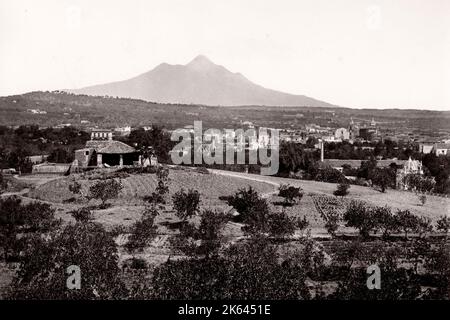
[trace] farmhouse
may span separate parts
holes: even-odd
[[[132,147],[120,141],[113,140],[113,136],[110,130],[95,129],[91,133],[91,140],[87,141],[85,148],[81,149],[75,151],[75,166],[84,167],[92,166],[103,167],[116,166],[133,165],[140,160],[138,151]]]

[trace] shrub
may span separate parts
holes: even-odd
[[[71,184],[69,184],[69,191],[70,191],[75,194],[80,194],[81,192],[81,184],[79,182],[75,181]]]
[[[302,188],[298,187],[290,186],[286,185],[282,185],[279,187],[279,191],[278,196],[283,197],[284,199],[284,203],[287,205],[291,204],[296,203],[297,199],[299,202],[303,196]]]
[[[341,196],[342,198],[346,196],[350,192],[347,190],[351,187],[350,186],[348,183],[344,182],[339,184],[338,183],[337,189],[332,193],[336,196]]]
[[[82,208],[75,210],[70,212],[70,213],[74,219],[78,222],[88,222],[94,219],[91,211],[87,208]]]
[[[297,218],[295,221],[295,225],[299,230],[303,230],[307,228],[309,226],[309,222],[306,218],[305,216],[302,218]]]
[[[178,217],[184,220],[192,216],[197,213],[199,209],[200,199],[200,195],[198,191],[190,189],[186,192],[182,189],[176,193],[172,196],[174,208]]]
[[[323,168],[325,169],[320,169],[316,176],[315,175],[315,180],[318,181],[333,183],[339,183],[346,180],[346,179],[342,172],[333,168]]]
[[[442,216],[437,222],[436,227],[437,230],[445,233],[449,233],[448,232],[450,228],[450,218],[446,216]]]
[[[118,254],[116,244],[112,238],[101,225],[93,223],[78,223],[68,225],[51,237],[46,238],[38,237],[33,237],[30,241],[21,261],[17,275],[13,282],[13,290],[10,298],[17,299],[55,299],[59,300],[74,299],[118,299],[126,297],[126,289],[120,278],[120,271],[118,267]],[[77,290],[68,290],[67,285],[68,276],[67,271],[68,266],[79,266],[81,273],[81,288]]]
[[[419,193],[418,198],[422,206],[424,206],[427,200],[427,199],[426,195],[422,194],[420,194]]]
[[[196,173],[205,174],[210,174],[210,173],[207,168],[203,167],[197,167],[195,170]]]
[[[436,184],[433,178],[427,177],[417,174],[408,174],[410,175],[405,175],[403,178],[403,183],[411,189],[415,190],[419,192],[428,192],[432,191]]]
[[[334,237],[335,236],[339,226],[338,224],[339,218],[337,214],[332,214],[330,215],[329,215],[327,220],[325,224],[325,228],[326,228],[328,233]]]
[[[144,259],[140,258],[133,257],[124,262],[129,266],[129,268],[136,270],[144,270],[148,268],[147,262]]]

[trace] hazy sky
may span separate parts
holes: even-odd
[[[185,64],[201,53],[234,72],[239,72],[255,83],[274,89],[296,94],[303,94],[346,107],[411,108],[450,110],[450,0],[389,0],[385,1],[347,0],[307,1],[267,0],[170,0],[85,1],[69,0],[0,0],[0,96],[39,90],[50,90],[80,87],[130,78],[153,68],[160,63]]]

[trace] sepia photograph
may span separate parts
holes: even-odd
[[[347,301],[450,300],[450,0],[127,0],[0,0],[0,302],[42,300],[74,301],[99,300],[165,302],[168,315],[196,318],[280,316],[282,302],[290,302],[296,311],[306,302]]]

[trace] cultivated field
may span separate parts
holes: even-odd
[[[450,216],[450,198],[427,195],[427,203],[423,206],[421,205],[416,194],[409,192],[388,189],[384,194],[372,188],[360,186],[351,185],[347,198],[364,201],[370,204],[378,206],[387,206],[396,209],[408,209],[413,213],[422,216],[428,217],[433,221],[438,220],[440,216],[445,215]],[[333,183],[329,183],[305,180],[301,180],[258,175],[218,170],[212,170],[214,173],[225,176],[229,176],[262,182],[266,182],[275,185],[287,184],[302,188],[306,194],[324,194],[332,196],[337,185]]]
[[[187,168],[183,170],[170,169],[169,180],[169,203],[162,216],[160,221],[176,219],[171,209],[170,202],[171,196],[181,188],[198,190],[201,195],[201,208],[210,208],[220,210],[227,210],[231,209],[223,201],[219,200],[219,196],[231,195],[239,189],[251,186],[267,199],[274,210],[282,210],[279,206],[272,206],[273,202],[281,200],[275,195],[280,184],[288,184],[301,187],[304,191],[304,196],[298,205],[286,209],[287,214],[301,217],[305,216],[309,222],[312,234],[326,234],[324,216],[328,207],[342,212],[350,199],[355,199],[379,206],[388,206],[394,209],[407,209],[416,214],[430,218],[433,222],[443,215],[450,215],[450,199],[442,197],[427,196],[427,203],[423,207],[414,193],[392,190],[382,193],[371,188],[352,185],[350,189],[350,193],[345,200],[338,199],[331,194],[336,188],[336,184],[312,181],[299,180],[249,174],[217,170],[211,170],[212,174],[201,174]],[[107,226],[120,225],[129,225],[137,219],[144,207],[143,197],[147,196],[156,189],[156,174],[124,174],[119,176],[123,188],[118,199],[110,201],[114,205],[107,209],[95,211],[96,219]],[[81,184],[83,194],[87,194],[90,186],[105,174],[95,171],[87,174],[78,174],[67,177],[52,178],[44,177],[39,181],[39,176],[26,178],[28,183],[34,182],[35,186],[26,196],[53,204],[61,218],[71,220],[70,216],[65,213],[77,207],[95,204],[95,199],[88,202],[80,199],[67,204],[67,200],[76,197],[69,189],[69,185],[75,181]],[[227,228],[231,232],[241,228]]]
[[[171,207],[171,196],[181,188],[198,190],[201,195],[201,207],[224,211],[232,209],[223,201],[219,200],[219,196],[231,195],[239,189],[251,186],[267,199],[272,209],[280,211],[281,207],[272,204],[281,200],[276,195],[279,184],[288,184],[301,187],[304,191],[304,195],[299,204],[285,209],[290,216],[304,217],[308,220],[312,235],[321,236],[326,236],[327,232],[324,226],[328,210],[337,211],[341,214],[345,209],[346,204],[352,199],[358,199],[372,205],[383,206],[388,206],[394,209],[408,209],[415,214],[428,217],[434,222],[442,215],[450,215],[450,199],[441,197],[429,196],[425,205],[421,206],[417,197],[414,193],[392,190],[382,193],[371,188],[351,185],[350,194],[344,199],[339,199],[331,194],[336,188],[336,184],[265,176],[217,170],[211,170],[212,174],[203,174],[188,168],[184,169],[170,169],[169,180],[169,201],[156,220],[161,234],[172,234],[167,225],[178,220]],[[95,219],[109,228],[116,226],[129,226],[140,217],[145,205],[143,199],[156,189],[156,174],[121,174],[115,179],[120,179],[123,187],[118,199],[111,200],[111,208],[100,210],[94,210]],[[96,200],[88,200],[77,198],[76,201],[67,202],[70,198],[78,197],[69,190],[69,185],[75,181],[79,182],[82,187],[82,193],[86,195],[90,186],[101,178],[105,178],[105,171],[94,171],[88,173],[50,179],[46,177],[27,177],[27,183],[35,182],[35,187],[29,191],[25,200],[36,199],[50,203],[55,207],[57,216],[68,221],[72,221],[72,217],[66,212],[82,206],[98,204]],[[230,239],[242,236],[239,224],[229,223],[224,231]],[[341,223],[340,232],[356,232]],[[110,171],[106,175],[115,173]]]

